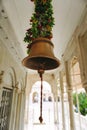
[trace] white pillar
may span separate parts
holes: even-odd
[[[17,108],[16,109],[16,117],[15,126],[15,130],[19,130],[20,122],[20,114],[21,102],[21,93],[18,93]]]
[[[55,100],[56,102],[55,93],[54,96],[54,123],[56,123],[56,105]]]
[[[22,90],[21,95],[21,102],[20,111],[19,124],[19,130],[24,130],[24,121],[25,109],[25,90]]]
[[[10,121],[9,126],[9,130],[15,130],[15,125],[16,115],[17,101],[18,95],[17,90],[18,89],[14,87],[13,90],[12,104],[11,111]]]
[[[72,91],[71,81],[70,70],[70,66],[69,62],[66,61],[65,64],[66,78],[67,86],[68,96],[69,106],[70,120],[70,130],[75,130],[74,116],[73,104]]]
[[[58,118],[58,100],[57,96],[58,98],[57,94],[56,92],[54,97],[55,99],[55,103],[54,101],[55,105],[54,103],[55,111],[55,119],[54,121],[57,125],[59,123]]]
[[[62,111],[62,120],[63,130],[66,130],[65,124],[65,120],[64,107],[64,91],[63,80],[63,76],[61,71],[60,74],[60,83],[61,95],[61,99]]]
[[[80,113],[79,100],[78,95],[78,91],[76,83],[75,75],[74,74],[75,73],[74,70],[75,71],[73,67],[73,69],[73,81],[75,85],[76,98],[77,106],[78,110],[79,122],[79,126],[80,130],[81,130],[81,121],[80,116],[81,114]]]
[[[16,119],[15,126],[15,130],[24,130],[24,120],[25,106],[25,92],[23,89],[18,95],[17,107],[16,112]]]
[[[58,95],[57,82],[55,78],[55,75],[54,77],[53,83],[54,89],[54,122],[57,126],[57,130],[60,128],[58,126],[59,122],[58,109]]]

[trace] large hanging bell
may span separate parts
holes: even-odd
[[[31,69],[36,70],[41,70],[39,69],[45,70],[49,70],[57,68],[60,64],[59,60],[54,56],[53,51],[53,46],[54,48],[53,44],[49,39],[45,38],[37,38],[37,39],[33,41],[30,47],[30,51],[29,56],[25,57],[22,62],[24,66],[25,66]]]

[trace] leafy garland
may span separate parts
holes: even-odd
[[[32,0],[30,1],[34,2],[35,6],[34,14],[33,12],[31,19],[30,20],[31,29],[30,27],[26,32],[24,39],[24,41],[28,43],[27,49],[28,47],[28,54],[29,52],[29,47],[32,42],[35,38],[37,38],[41,37],[51,39],[53,37],[52,34],[52,28],[54,24],[54,19],[52,15],[53,15],[53,10],[52,3],[51,5],[52,0]]]

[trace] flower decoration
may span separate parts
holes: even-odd
[[[34,12],[31,17],[30,22],[31,28],[27,29],[24,39],[24,41],[28,43],[28,46],[27,47],[29,52],[29,46],[35,38],[37,38],[41,37],[51,39],[53,37],[52,34],[52,28],[54,24],[54,19],[52,15],[53,15],[53,8],[51,2],[52,4],[52,0],[32,0],[30,1],[34,2],[35,6]]]

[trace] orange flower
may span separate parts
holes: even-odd
[[[48,24],[46,27],[48,31],[51,31],[51,28]]]
[[[33,20],[33,23],[37,24],[35,23],[39,22],[37,20]]]

